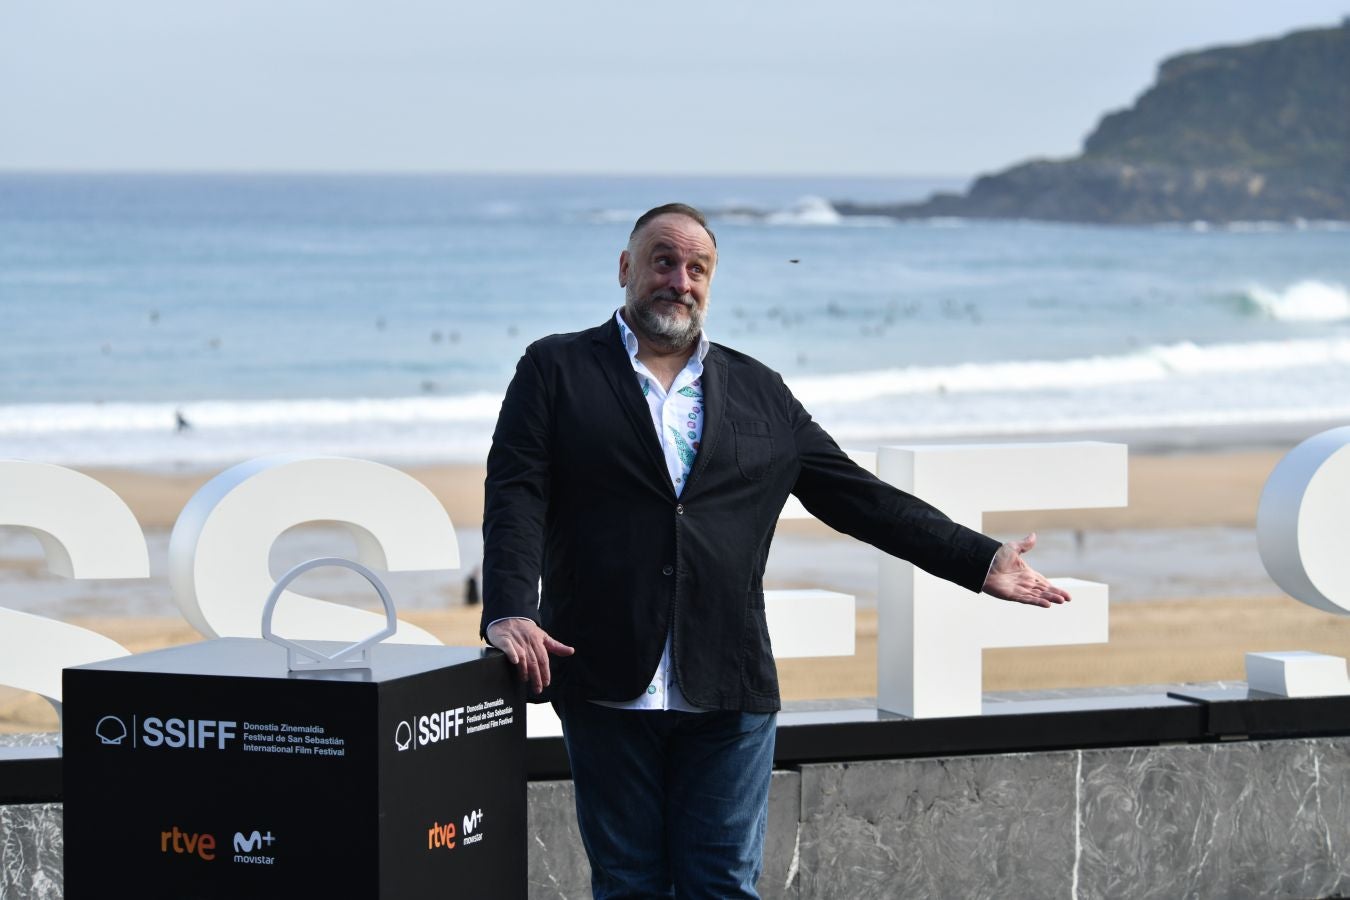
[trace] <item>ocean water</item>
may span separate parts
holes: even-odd
[[[635,215],[655,204],[681,199],[711,210],[720,250],[708,334],[777,368],[814,415],[846,445],[866,450],[884,441],[1278,425],[1350,419],[1350,224],[1324,223],[1132,228],[937,220],[905,223],[840,218],[827,201],[911,199],[961,182],[941,179],[56,175],[1,174],[0,179],[0,455],[67,464],[160,467],[218,466],[272,451],[335,453],[404,462],[483,459],[503,389],[525,344],[539,336],[597,325],[621,303],[616,261]]]

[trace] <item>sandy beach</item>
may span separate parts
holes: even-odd
[[[990,514],[985,524],[993,530],[1064,527],[1099,530],[1219,525],[1250,527],[1254,524],[1261,486],[1287,449],[1189,453],[1133,453],[1129,463],[1129,506],[1118,509],[1053,511]],[[124,499],[145,529],[171,528],[185,503],[215,472],[176,474],[120,469],[85,469],[86,473],[107,485]],[[457,525],[481,523],[484,468],[475,464],[451,464],[401,468],[424,484],[436,495]]]
[[[1243,655],[1246,651],[1304,649],[1350,656],[1350,619],[1322,613],[1284,596],[1271,583],[1268,590],[1234,596],[1147,596],[1111,605],[1111,641],[1105,645],[995,650],[985,652],[985,689],[1004,690],[1237,679],[1243,678]],[[1002,537],[1032,530],[1082,532],[1087,541],[1108,540],[1112,534],[1191,535],[1190,529],[1231,529],[1244,535],[1253,529],[1260,491],[1268,475],[1285,450],[1247,450],[1232,452],[1134,455],[1130,462],[1130,502],[1128,508],[997,514],[986,517],[985,530]],[[869,696],[875,694],[876,612],[859,600],[856,655],[848,658],[785,661],[780,664],[784,694],[789,699]],[[149,536],[168,531],[189,497],[210,477],[210,473],[165,474],[123,470],[91,470],[87,473],[111,487],[129,504]],[[448,465],[406,469],[436,494],[459,529],[473,529],[482,518],[482,466]],[[66,616],[117,641],[135,652],[199,639],[191,627],[177,616]],[[450,601],[439,608],[408,609],[401,615],[451,644],[477,644],[478,608]],[[56,728],[55,715],[40,697],[0,688],[0,731],[42,731]],[[37,559],[11,555],[0,561],[9,589],[39,594],[60,580],[40,570]],[[790,522],[780,530],[785,539],[826,546],[828,531],[816,522]],[[1128,561],[1124,561],[1125,574],[1114,577],[1112,590],[1128,588]]]

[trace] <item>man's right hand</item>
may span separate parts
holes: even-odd
[[[532,620],[523,618],[510,618],[497,621],[488,626],[486,633],[489,643],[502,651],[519,672],[521,680],[530,682],[532,693],[539,694],[550,682],[549,654],[561,656],[570,656],[575,652],[573,647],[561,643],[550,636]]]

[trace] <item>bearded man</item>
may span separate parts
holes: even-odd
[[[889,486],[853,463],[795,399],[776,372],[744,354],[710,341],[703,329],[717,257],[716,238],[697,208],[670,203],[640,216],[618,261],[624,306],[598,328],[541,339],[527,347],[505,396],[488,460],[484,521],[483,636],[515,665],[536,699],[552,701],[561,720],[574,781],[578,821],[590,863],[594,897],[753,898],[761,865],[779,693],[765,616],[762,576],[778,514],[790,493],[823,522],[948,580],[1002,599],[1048,607],[1070,599],[1021,560],[1035,538],[1004,544],[952,522],[929,504]]]

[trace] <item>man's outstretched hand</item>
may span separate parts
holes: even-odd
[[[489,642],[504,653],[509,661],[517,668],[521,681],[530,681],[532,693],[539,694],[550,682],[549,654],[561,656],[570,656],[575,652],[573,648],[556,640],[549,635],[532,620],[523,618],[508,618],[493,623],[487,628],[486,635]]]
[[[1035,547],[1036,537],[1033,533],[1019,541],[1004,542],[997,552],[983,586],[983,592],[1004,600],[1045,607],[1072,600],[1068,593],[1053,585],[1024,561],[1023,554]]]

